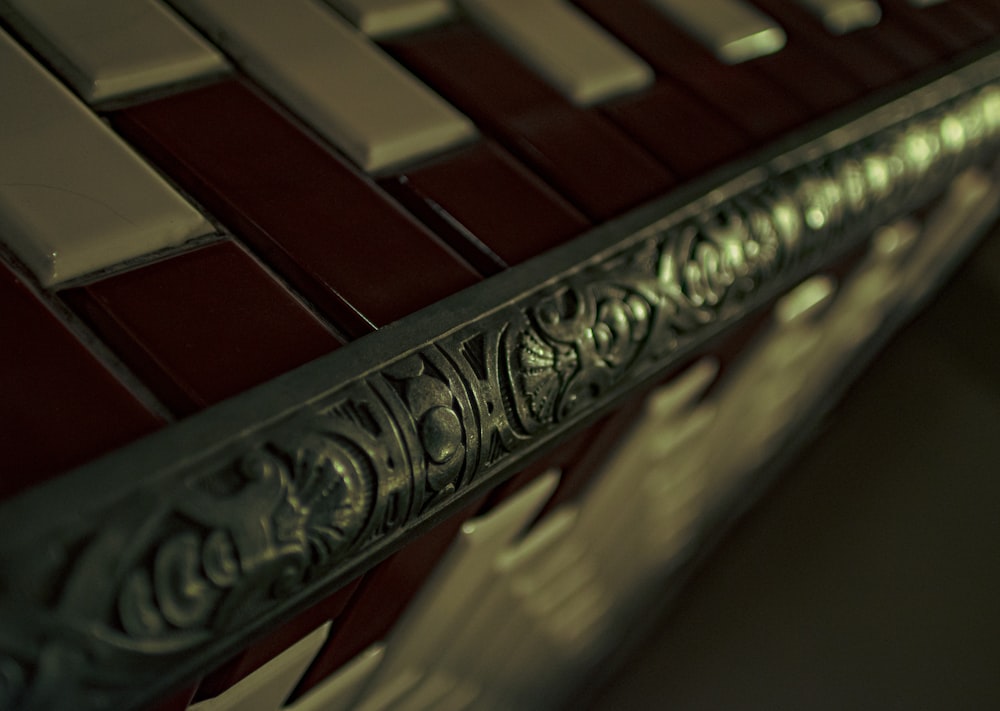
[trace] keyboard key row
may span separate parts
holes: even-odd
[[[90,104],[226,72],[229,65],[220,53],[166,7],[155,0],[99,0],[84,3],[77,0],[0,0],[0,11],[54,66],[75,91]]]
[[[259,254],[352,338],[359,336],[474,283],[478,277],[433,236],[348,165],[312,139],[239,79],[228,81],[111,113],[114,126]]]
[[[33,271],[44,285],[51,285],[215,231],[211,224],[185,201],[6,34],[0,34],[0,96],[5,97],[0,115],[0,152],[5,157],[0,164],[0,233],[8,246]]]
[[[324,7],[308,2],[266,4],[258,0],[232,21],[282,26],[274,14],[298,13],[350,40],[349,66],[321,65],[292,88],[270,89],[298,117],[291,118],[244,78],[216,79],[228,65],[218,52],[153,2],[136,3],[137,21],[163,17],[211,58],[202,69],[185,76],[163,73],[177,53],[133,87],[144,92],[180,81],[181,92],[108,112],[111,124],[250,251],[216,235],[215,243],[139,269],[94,281],[93,273],[217,230],[85,107],[9,40],[3,37],[5,96],[31,95],[0,110],[11,155],[32,158],[7,162],[0,202],[0,237],[46,285],[92,279],[60,294],[170,411],[182,416],[232,395],[473,283],[479,277],[523,261],[748,150],[766,139],[955,53],[955,40],[927,42],[902,4],[886,3],[886,21],[835,40],[816,14],[777,0],[755,0],[757,8],[784,28],[788,44],[779,52],[729,67],[646,0],[578,0],[575,5],[549,0],[536,12],[570,13],[628,59],[623,64],[646,69],[644,83],[612,89],[598,99],[570,101],[571,91],[531,63],[531,36],[525,49],[509,38],[526,29],[482,22],[487,13],[389,37],[378,48]],[[308,96],[301,105],[296,93],[329,92],[326,76],[351,74],[355,56],[373,57],[464,127],[459,139],[381,164],[377,184],[302,129],[300,118],[359,164],[364,153],[343,148],[344,140],[321,132],[309,103],[335,111],[350,103]],[[291,72],[255,57],[257,38],[279,65],[283,55],[258,26],[227,35],[225,47],[237,65],[259,78]],[[67,68],[90,50],[59,38],[69,25],[56,25],[52,37],[34,48],[43,55],[59,43],[70,60],[51,63],[82,97],[90,83],[75,81]],[[924,46],[925,56],[899,61],[906,48],[892,37]],[[259,346],[260,333],[281,332],[285,324],[297,334]],[[225,365],[256,349],[242,373],[223,372]],[[149,288],[186,303],[184,313],[145,292]],[[48,0],[31,16],[39,26],[58,3]],[[205,5],[235,13],[227,0],[205,0]],[[502,3],[462,1],[504,14]],[[803,82],[802,66],[825,80]],[[221,288],[188,288],[188,283],[216,282]],[[298,293],[312,303],[321,315],[300,303]],[[273,280],[272,268],[296,293]]]
[[[378,171],[413,161],[470,140],[476,133],[472,124],[384,56],[373,44],[337,16],[310,0],[175,0],[175,5],[233,57],[242,69],[367,171]]]

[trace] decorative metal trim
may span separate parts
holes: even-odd
[[[926,202],[969,164],[996,158],[1000,144],[1000,55],[991,55],[790,150],[723,180],[718,175],[549,254],[268,384],[0,506],[0,709],[135,709],[244,644],[253,634],[319,598],[484,487],[493,486],[524,459],[663,372],[747,313],[864,239],[877,226]]]

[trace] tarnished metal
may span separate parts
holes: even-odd
[[[497,483],[525,459],[697,350],[705,341],[870,234],[874,228],[926,202],[968,165],[995,158],[1000,144],[1000,57],[991,55],[884,106],[722,181],[695,186],[390,327],[296,371],[0,506],[0,709],[125,709],[138,707],[244,644],[253,634],[328,592],[476,492]]]

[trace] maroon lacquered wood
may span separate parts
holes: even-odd
[[[779,137],[808,118],[811,112],[785,89],[777,85],[750,64],[728,66],[719,61],[699,43],[667,20],[665,16],[644,0],[575,0],[577,4],[653,66],[659,72],[682,84],[702,98],[755,138],[765,140]]]
[[[607,116],[671,169],[679,177],[690,178],[735,159],[748,150],[752,144],[750,137],[730,121],[685,89],[668,80],[660,79],[648,90],[610,102],[602,106],[602,110]]]
[[[817,116],[824,114],[847,105],[864,95],[864,87],[825,55],[821,54],[797,37],[786,35],[786,46],[777,53],[756,59],[750,64],[777,83],[785,87]]]
[[[1000,29],[1000,4],[975,0],[953,0],[954,7],[966,20],[984,28],[988,34],[988,38],[995,36]]]
[[[358,336],[404,316],[476,282],[476,273],[365,178],[307,135],[246,86],[233,80],[112,113],[112,123],[183,187],[249,244],[350,336]]]
[[[3,453],[3,472],[0,476],[0,498],[8,497],[126,444],[164,425],[163,421],[140,403],[60,322],[4,264],[0,263],[0,391],[3,400],[0,409],[0,449]]]
[[[305,637],[329,621],[337,620],[361,583],[360,577],[264,637],[256,641],[246,649],[206,676],[199,685],[195,697],[196,701],[218,696]]]
[[[874,27],[856,30],[848,35],[858,42],[869,43],[880,48],[914,73],[934,67],[951,53],[946,44],[918,34],[906,23],[891,15],[883,15],[881,21]]]
[[[582,233],[591,223],[578,211],[497,145],[487,140],[433,160],[381,182],[384,187],[482,273],[490,274],[521,262]]]
[[[192,685],[179,690],[146,711],[186,711],[193,698],[197,685]]]
[[[992,32],[1000,28],[1000,3],[995,0],[948,0],[967,10],[975,13],[982,21],[987,22]]]
[[[906,0],[882,0],[883,17],[891,21],[898,21],[925,42],[940,47],[943,54],[952,55],[973,47],[991,37],[992,29],[986,18],[970,17],[965,10],[952,2],[945,2],[938,5],[921,8],[914,7]]]
[[[172,410],[180,414],[189,414],[279,375],[335,349],[341,342],[309,311],[255,262],[252,257],[232,242],[218,243],[62,293],[65,299]]]
[[[367,573],[323,647],[290,699],[294,700],[314,687],[372,644],[383,639],[391,629],[456,536],[463,522],[476,513],[482,502],[478,499],[422,535]]]
[[[908,64],[895,59],[892,54],[853,33],[835,37],[826,31],[817,18],[795,3],[787,0],[748,0],[778,22],[786,32],[789,44],[803,44],[836,62],[860,84],[869,89],[876,89],[888,86],[906,77],[912,71]]]
[[[599,113],[574,107],[495,42],[467,24],[459,23],[388,41],[383,45],[405,65],[467,115],[586,214],[596,220],[606,220],[669,189],[675,181],[667,170]]]

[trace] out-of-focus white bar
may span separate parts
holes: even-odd
[[[218,696],[196,703],[189,707],[189,711],[278,711],[284,707],[284,702],[308,668],[326,640],[332,623],[328,622],[314,631]]]
[[[833,34],[840,35],[859,29],[876,25],[881,18],[881,7],[872,0],[798,0],[796,1],[821,20],[828,31]]]
[[[479,25],[577,105],[587,106],[644,88],[652,83],[654,76],[650,67],[576,8],[563,0],[459,0],[462,7]]]
[[[9,21],[30,40],[35,47],[86,101],[93,103],[196,78],[222,73],[228,66],[222,55],[170,11],[155,0],[1,0],[0,8]]]
[[[648,0],[656,7],[697,39],[725,63],[736,64],[777,52],[784,47],[786,40],[785,32],[772,19],[755,8],[738,0],[698,0],[694,3],[687,0]]]
[[[349,711],[357,707],[354,702],[365,683],[378,668],[384,654],[384,644],[376,643],[362,652],[290,706],[283,707],[287,711]]]
[[[324,0],[342,14],[363,33],[372,37],[382,37],[426,27],[451,17],[453,10],[451,0]]]
[[[0,32],[0,221],[0,238],[30,268],[44,285],[52,285],[214,231],[210,223],[167,184],[59,82],[34,61],[7,35]]]
[[[943,3],[946,0],[909,0],[909,4],[919,8],[931,6]]]
[[[199,26],[246,71],[321,134],[367,171],[377,171],[432,155],[469,140],[477,133],[472,123],[387,56],[368,39],[331,10],[310,0],[174,0],[174,4]]]

